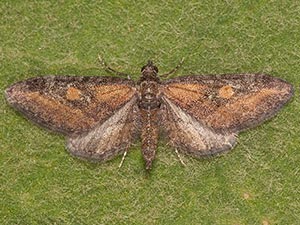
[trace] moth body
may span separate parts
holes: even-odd
[[[159,134],[159,117],[158,117],[160,109],[161,104],[161,100],[159,94],[159,79],[157,75],[158,71],[156,66],[154,66],[150,60],[147,65],[142,68],[142,76],[139,82],[139,95],[138,104],[140,112],[141,118],[141,131],[142,151],[143,157],[145,161],[147,170],[151,168],[153,160],[154,160],[158,142]]]

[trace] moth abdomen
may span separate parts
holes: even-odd
[[[142,125],[141,130],[142,150],[142,154],[146,164],[146,168],[147,170],[151,169],[152,163],[155,157],[157,147],[158,143],[159,134],[158,117],[158,109],[151,110],[147,110],[141,109],[140,112]]]

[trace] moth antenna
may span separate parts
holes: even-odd
[[[99,62],[103,67],[107,67],[107,65],[104,59],[103,58],[100,54],[98,54],[98,58]]]
[[[106,72],[115,74],[116,75],[122,77],[126,77],[127,79],[131,79],[129,74],[128,74],[121,72],[118,71],[112,68],[108,65],[100,54],[98,55],[98,59],[101,65],[104,69]]]
[[[174,73],[182,66],[185,59],[184,57],[183,57],[176,67],[170,71],[164,74],[160,75],[161,78],[169,78],[169,74],[170,75]]]

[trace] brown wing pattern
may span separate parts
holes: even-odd
[[[290,99],[293,94],[293,89],[291,85],[280,79],[268,75],[258,74],[243,74],[239,75],[198,75],[181,77],[169,80],[162,84],[161,89],[164,97],[168,99],[177,106],[197,120],[217,131],[225,133],[233,132],[237,132],[250,127],[254,126],[271,117]]]
[[[67,134],[78,134],[93,128],[97,123],[102,123],[110,117],[119,109],[132,99],[136,92],[133,81],[125,79],[110,77],[88,77],[66,76],[46,76],[42,77],[32,78],[25,81],[19,82],[13,85],[6,90],[6,97],[9,103],[18,110],[25,114],[28,118],[37,123],[52,130]]]

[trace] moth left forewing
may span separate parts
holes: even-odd
[[[274,115],[291,97],[293,93],[293,87],[288,83],[280,79],[268,75],[260,74],[230,74],[228,75],[205,75],[185,76],[169,80],[163,83],[161,91],[166,98],[197,120],[214,130],[223,133],[238,132],[247,128],[255,126]]]
[[[139,112],[136,103],[136,97],[134,97],[107,120],[103,123],[98,125],[92,129],[86,132],[79,135],[71,135],[67,137],[67,147],[71,154],[76,156],[94,161],[105,161],[111,159],[115,156],[124,152],[128,150],[128,149],[139,133],[140,119]]]
[[[216,132],[191,116],[178,106],[170,101],[167,97],[162,97],[163,104],[162,109],[161,115],[162,121],[161,119],[162,126],[172,146],[184,153],[191,155],[195,157],[199,157],[218,153],[226,151],[231,149],[235,144],[236,137],[234,133],[222,134]]]
[[[136,94],[135,85],[133,81],[114,77],[56,76],[45,76],[43,77],[37,77],[16,83],[6,89],[6,97],[8,102],[19,111],[23,113],[26,117],[40,125],[54,131],[66,134],[79,133],[86,131],[103,122],[113,115],[113,113],[133,98]]]

